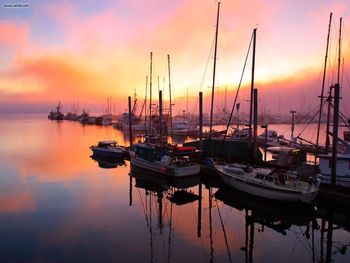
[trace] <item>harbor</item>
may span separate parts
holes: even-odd
[[[3,4],[4,18],[0,17],[0,52],[3,59],[0,65],[0,196],[1,262],[293,262],[350,262],[350,90],[348,58],[350,53],[347,19],[350,13],[350,5],[338,0],[333,3],[306,4],[301,7],[294,3],[245,3],[241,5],[224,1],[200,2],[193,0],[164,3],[159,0],[134,4],[121,0],[97,4],[88,1],[81,4],[61,2],[62,11],[53,3],[43,3],[41,7],[30,4]]]
[[[349,258],[348,248],[350,235],[349,228],[349,207],[316,202],[312,205],[282,204],[241,193],[225,186],[219,178],[202,174],[187,178],[170,178],[131,169],[130,162],[116,163],[91,158],[92,152],[89,147],[99,141],[112,137],[121,145],[129,145],[129,140],[122,132],[109,126],[82,125],[78,122],[48,122],[44,115],[27,115],[17,116],[9,115],[0,117],[2,122],[1,137],[4,138],[0,152],[2,181],[1,188],[2,197],[6,202],[2,203],[0,219],[1,227],[2,259],[7,262],[35,261],[38,256],[44,261],[82,261],[90,262],[101,261],[176,262],[185,260],[222,262],[239,261],[281,261],[287,253],[290,261],[313,262],[347,262]],[[32,134],[19,140],[21,133]],[[278,131],[285,129],[284,125],[274,127]]]

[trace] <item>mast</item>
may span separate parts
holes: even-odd
[[[249,140],[251,143],[252,139],[252,129],[253,113],[253,109],[254,91],[254,83],[255,65],[255,58],[256,40],[256,33],[257,29],[255,28],[253,31],[253,45],[252,64],[252,68],[251,85],[250,104],[250,109],[249,128]]]
[[[188,88],[187,86],[187,90],[186,103],[186,116],[188,116]]]
[[[163,126],[162,128],[163,124],[162,126],[163,120],[163,109],[162,94],[162,90],[159,90],[159,131],[161,143],[163,143],[163,135],[162,137],[163,133],[162,130]]]
[[[339,82],[340,78],[340,74],[341,46],[341,36],[342,22],[342,18],[340,18],[339,40],[338,64],[338,76],[337,80],[338,82],[334,87],[334,102],[333,111],[334,109],[333,118],[333,137],[332,150],[331,171],[331,185],[334,186],[336,185],[337,165],[337,157],[338,135],[339,113],[340,86]]]
[[[332,13],[330,13],[330,15],[328,29],[327,41],[325,58],[324,65],[323,75],[322,86],[321,94],[320,99],[320,106],[319,115],[317,132],[316,145],[316,149],[318,152],[319,143],[319,139],[320,127],[322,111],[324,95],[324,90],[326,74],[327,64],[328,57],[329,41],[331,27],[332,17]],[[316,163],[316,158],[315,161]]]
[[[213,112],[214,95],[215,83],[216,64],[217,48],[218,29],[219,23],[219,19],[220,5],[220,1],[218,3],[217,16],[216,31],[215,36],[215,40],[214,59],[213,73],[212,92],[211,100],[210,119],[210,127],[209,138],[211,141],[212,135],[212,130]]]
[[[145,97],[143,108],[142,110],[145,110],[144,123],[144,130],[146,133],[147,124],[146,126],[147,122],[147,96],[148,90],[147,92],[148,86],[148,74],[146,77],[146,82]]]
[[[342,32],[342,16],[340,19],[339,37],[339,41],[338,56],[338,69],[337,78],[337,82],[340,86],[340,73],[341,57],[341,42],[342,34],[341,36]]]
[[[170,67],[170,56],[169,54],[167,55],[168,61],[168,70],[169,86],[169,105],[170,103],[169,107],[170,121],[170,133],[171,139],[173,142],[173,137],[172,120],[172,105],[171,88],[171,80],[170,76],[171,78]]]
[[[331,86],[329,89],[329,93],[327,101],[328,103],[327,118],[326,135],[326,140],[325,144],[326,148],[326,153],[328,153],[329,152],[330,142],[329,134],[330,130],[330,119],[331,111],[332,95],[332,91],[334,88],[334,86]]]
[[[160,84],[159,79],[159,75],[157,76],[158,84],[158,93],[160,90]]]
[[[290,112],[292,115],[292,120],[291,135],[291,143],[294,143],[294,136],[295,120],[295,115],[296,111],[295,110],[291,110]]]
[[[227,112],[226,108],[227,98],[227,86],[225,87],[224,102],[224,111],[223,109],[225,116]]]
[[[258,89],[254,88],[254,116],[253,131],[253,135],[254,153],[254,158],[258,157],[257,156],[257,133],[258,115]]]
[[[150,124],[149,125],[150,129],[150,133],[152,133],[151,128],[152,130],[152,51],[150,54],[150,97],[149,112],[150,116],[149,117]]]
[[[332,149],[331,170],[331,185],[334,186],[336,185],[337,165],[337,163],[338,135],[339,113],[339,99],[340,87],[338,82],[334,87],[334,105],[333,110],[334,108],[333,119],[333,136]]]

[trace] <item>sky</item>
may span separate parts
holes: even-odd
[[[153,74],[152,83],[154,101],[157,95],[158,88],[164,90],[164,100],[169,99],[167,55],[170,54],[170,62],[172,93],[178,113],[186,106],[187,93],[189,98],[189,111],[193,109],[199,90],[205,93],[205,105],[208,105],[213,69],[213,46],[217,9],[217,0],[182,0],[164,1],[160,0],[54,1],[1,1],[0,14],[0,113],[47,113],[61,100],[64,112],[70,111],[79,104],[80,109],[85,108],[92,112],[102,112],[107,108],[107,96],[112,96],[113,108],[120,112],[127,108],[127,96],[133,96],[136,90],[140,108],[145,95],[146,80],[150,67],[150,52],[153,52]],[[226,108],[231,106],[243,68],[244,61],[253,29],[257,28],[255,86],[259,91],[259,105],[264,111],[288,113],[291,108],[303,113],[317,106],[321,89],[329,14],[333,12],[329,57],[326,81],[326,89],[336,81],[339,19],[343,17],[341,66],[342,106],[345,112],[350,112],[350,4],[348,0],[297,0],[293,1],[251,0],[244,1],[222,0],[220,10],[215,103],[217,110],[224,106],[226,92]],[[244,110],[249,94],[251,71],[251,56],[244,74],[242,91],[239,98]],[[5,6],[12,3],[28,4],[22,8]]]

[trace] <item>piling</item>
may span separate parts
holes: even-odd
[[[203,140],[202,142],[203,133],[202,135],[203,129],[203,93],[201,92],[199,92],[199,136],[200,146],[200,150],[203,150]]]
[[[159,90],[159,129],[160,139],[162,143],[163,141],[163,135],[162,131],[163,125],[162,126],[163,119],[162,121],[163,117],[163,111],[162,94],[162,90]]]
[[[337,162],[337,155],[338,135],[339,114],[339,100],[340,86],[338,82],[334,87],[334,107],[333,128],[333,137],[332,150],[331,173],[331,185],[335,187],[336,182],[337,166],[336,168]]]
[[[129,132],[130,144],[130,148],[132,145],[132,122],[131,113],[132,115],[131,108],[131,96],[128,96],[128,108],[129,114],[128,118],[129,124]]]

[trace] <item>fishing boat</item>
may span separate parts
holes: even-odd
[[[89,119],[89,115],[84,109],[83,112],[79,117],[78,115],[78,121],[82,124],[87,124]]]
[[[294,202],[306,202],[308,203],[313,201],[317,194],[320,180],[318,179],[307,182],[291,179],[288,176],[288,172],[276,172],[272,169],[260,168],[253,168],[249,166],[236,163],[225,165],[216,165],[216,170],[224,182],[226,184],[238,190],[254,195],[265,198],[279,201]]]
[[[190,153],[194,153],[195,149],[188,147],[177,147],[177,148],[154,144],[144,143],[140,143],[133,145],[130,151],[131,165],[150,171],[166,175],[177,177],[181,177],[192,176],[198,174],[200,170],[200,165],[192,162],[189,157]]]
[[[109,141],[102,141],[98,142],[98,145],[90,147],[94,155],[112,158],[123,158],[128,156],[128,151],[123,147],[117,144],[117,142],[113,140]]]
[[[185,136],[187,135],[189,131],[188,126],[188,122],[185,120],[178,120],[174,119],[173,122],[172,130],[172,134],[178,136]]]
[[[63,120],[64,118],[64,114],[60,111],[62,107],[60,101],[59,102],[58,106],[57,106],[55,111],[53,110],[49,113],[48,118],[48,119],[53,120]]]

